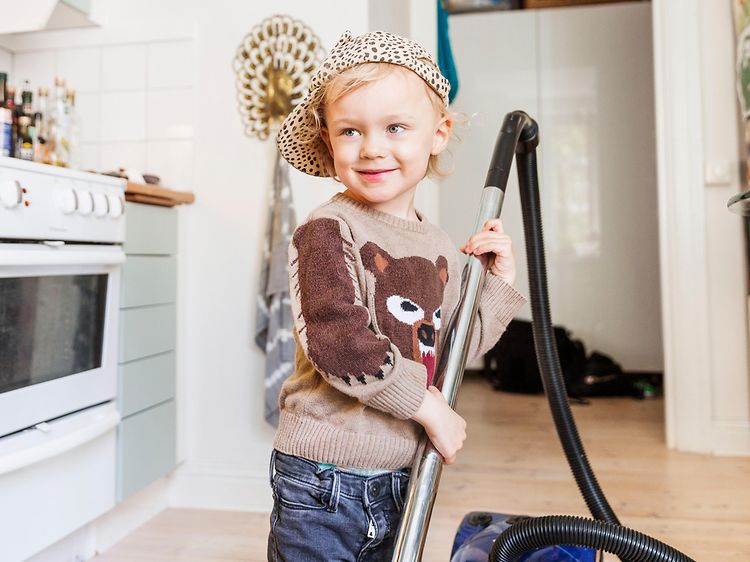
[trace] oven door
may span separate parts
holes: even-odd
[[[92,245],[75,245],[49,242],[37,244],[0,243],[0,413],[0,437],[112,399],[116,396],[117,377],[120,269],[125,256],[120,246]]]

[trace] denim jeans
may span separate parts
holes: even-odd
[[[322,469],[312,461],[274,451],[271,461],[271,483],[274,500],[268,544],[268,562],[370,562],[391,560],[393,545],[408,488],[408,471],[396,471],[369,477],[351,473],[336,467]]]

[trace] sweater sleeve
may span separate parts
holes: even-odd
[[[488,271],[486,275],[485,282],[478,309],[478,317],[474,323],[468,357],[468,363],[482,356],[496,344],[517,312],[527,300],[511,286],[499,277]]]
[[[402,419],[411,418],[422,403],[426,390],[427,373],[424,365],[403,357],[397,347],[375,329],[368,308],[363,304],[360,281],[357,272],[357,256],[352,237],[346,224],[335,218],[314,218],[296,229],[289,248],[290,282],[295,327],[303,352],[329,385],[367,405]]]

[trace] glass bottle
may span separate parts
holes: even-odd
[[[34,127],[33,127],[30,115],[22,115],[19,117],[18,140],[16,150],[16,157],[20,159],[31,161],[34,155],[33,144]]]
[[[5,108],[9,110],[11,117],[11,129],[10,156],[15,157],[18,140],[18,121],[19,113],[15,101],[15,87],[7,84],[6,91]]]
[[[75,90],[69,88],[66,92],[67,126],[66,136],[68,143],[68,165],[73,168],[80,168],[81,158],[80,144],[81,130],[81,119],[80,114],[77,110],[75,104]]]
[[[5,107],[7,98],[6,93],[7,77],[7,73],[3,72],[0,75],[0,156],[11,156],[12,139],[11,137],[12,119],[10,111]]]
[[[34,114],[34,124],[36,132],[36,142],[34,150],[34,161],[50,164],[49,146],[47,143],[49,136],[49,131],[48,122],[49,118],[48,99],[48,88],[42,87],[38,89],[37,104],[37,108]]]
[[[33,112],[33,95],[30,86],[29,81],[25,80],[24,84],[24,88],[22,92],[22,100],[21,115],[26,115],[32,118]]]
[[[50,156],[49,160],[51,164],[59,166],[67,166],[69,159],[67,134],[68,126],[67,112],[65,96],[65,83],[64,79],[57,77],[55,80],[55,89],[52,108],[50,112],[49,127],[49,137],[47,142],[50,144],[49,151]]]

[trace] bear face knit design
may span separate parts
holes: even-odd
[[[433,382],[439,335],[442,322],[441,308],[445,287],[449,279],[447,259],[441,255],[433,262],[417,255],[395,259],[373,242],[368,242],[359,250],[364,268],[374,279],[374,301],[375,315],[373,322],[374,328],[387,336],[399,349],[402,356],[424,364],[427,372],[427,386]]]

